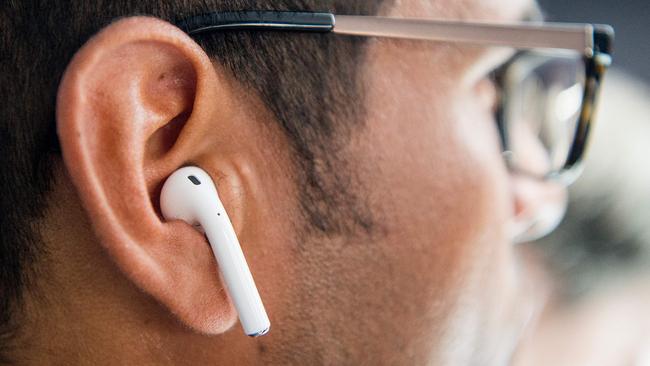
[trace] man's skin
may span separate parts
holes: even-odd
[[[505,52],[443,43],[372,39],[362,73],[366,93],[362,101],[368,107],[361,127],[352,131],[339,150],[341,167],[353,182],[348,186],[373,224],[370,233],[360,229],[345,235],[318,235],[307,228],[300,213],[299,182],[292,173],[290,145],[260,100],[243,88],[186,35],[167,23],[151,18],[127,18],[111,24],[83,46],[68,66],[58,92],[57,123],[63,154],[46,217],[40,224],[48,254],[37,266],[34,290],[28,293],[22,330],[16,350],[17,359],[25,364],[238,365],[252,364],[303,365],[503,364],[509,360],[539,301],[528,293],[530,277],[513,241],[512,227],[525,226],[548,194],[562,207],[565,193],[563,187],[517,183],[504,165],[492,111],[496,94],[486,75],[509,55]],[[236,230],[273,325],[269,334],[256,339],[243,335],[205,238],[187,224],[161,220],[158,202],[159,190],[167,175],[190,162],[212,174]],[[527,0],[402,1],[382,13],[389,16],[507,21],[519,20],[532,5]]]

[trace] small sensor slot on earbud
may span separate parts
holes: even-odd
[[[189,177],[188,175],[188,178],[192,183],[196,185],[200,185],[201,183],[194,175],[190,175]]]

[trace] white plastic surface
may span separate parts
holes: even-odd
[[[172,174],[164,184],[161,193],[161,208],[163,216],[167,220],[180,219],[194,226],[200,225],[207,237],[217,262],[228,292],[238,313],[240,321],[245,333],[250,336],[257,336],[265,334],[269,331],[270,323],[264,307],[231,222],[220,200],[215,186],[210,176],[204,171],[197,167],[183,167]],[[194,177],[201,184],[196,184],[190,177]]]

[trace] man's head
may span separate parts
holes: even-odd
[[[34,360],[62,350],[84,363],[95,357],[137,361],[204,364],[211,360],[232,364],[259,361],[281,364],[470,363],[475,360],[499,362],[507,359],[532,308],[519,299],[522,277],[510,232],[518,213],[529,211],[539,197],[534,188],[511,179],[503,161],[493,113],[496,92],[487,75],[505,58],[483,48],[444,43],[350,38],[328,34],[295,34],[268,32],[218,32],[193,39],[163,20],[147,17],[115,18],[143,14],[170,21],[205,11],[255,9],[331,11],[342,14],[379,14],[406,17],[488,20],[515,20],[527,12],[529,2],[513,0],[487,4],[479,1],[447,2],[285,2],[274,4],[224,0],[215,2],[81,4],[67,8],[47,3],[45,12],[31,5],[8,3],[0,14],[0,21],[9,31],[2,38],[5,53],[2,96],[8,105],[2,111],[4,189],[2,199],[3,298],[8,351],[4,354],[22,360],[28,351]],[[199,166],[212,175],[234,225],[274,326],[265,338],[247,339],[235,330],[236,317],[204,237],[184,223],[161,220],[158,194],[166,176],[188,163]]]

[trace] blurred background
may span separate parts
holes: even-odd
[[[606,76],[600,98],[600,105],[582,177],[572,186],[566,218],[556,231],[534,244],[548,272],[555,291],[549,307],[542,316],[539,329],[531,335],[529,344],[517,359],[517,365],[650,365],[650,61],[650,0],[610,1],[574,0],[539,0],[548,20],[612,24],[616,31],[613,67]]]
[[[564,280],[568,282],[567,295],[576,296],[589,289],[593,282],[608,279],[610,274],[601,275],[606,270],[634,270],[636,266],[647,267],[650,244],[650,97],[648,84],[650,80],[650,0],[615,1],[563,0],[541,0],[541,4],[549,20],[605,23],[613,25],[616,31],[613,67],[606,76],[594,133],[582,178],[573,186],[567,216],[562,225],[541,243],[550,253],[557,271],[571,271]]]
[[[609,0],[605,1],[601,0],[538,0],[549,20],[561,21],[603,23],[613,25],[616,31],[615,56],[615,67],[624,70],[642,78],[646,83],[650,82],[650,63],[648,59],[650,55],[650,0],[625,0],[617,1]]]
[[[561,0],[540,0],[548,20],[604,23],[613,25],[616,31],[613,66],[605,79],[595,126],[586,161],[584,174],[572,188],[567,216],[562,225],[541,242],[551,255],[557,271],[572,271],[563,280],[567,281],[567,295],[573,296],[589,290],[594,281],[600,281],[611,277],[605,270],[635,270],[635,266],[648,264],[650,245],[650,102],[649,88],[650,78],[650,0],[613,2],[615,1]]]

